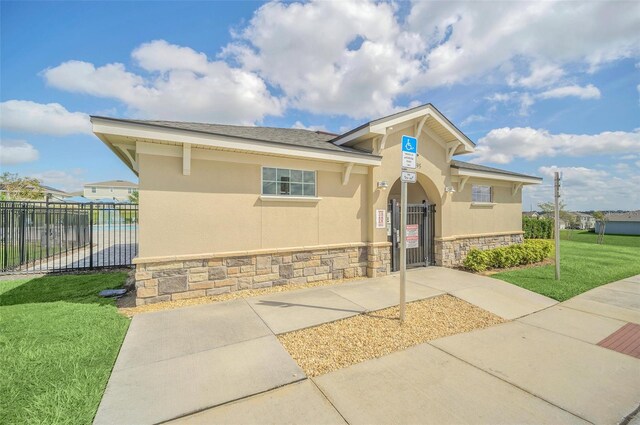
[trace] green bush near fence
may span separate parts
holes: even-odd
[[[551,241],[547,240],[525,240],[524,244],[518,244],[486,250],[472,249],[464,260],[464,267],[475,272],[481,272],[493,268],[507,268],[516,266],[541,262],[551,254],[553,246]]]
[[[533,218],[524,216],[522,219],[522,228],[524,232],[524,239],[549,239],[553,238],[553,220],[549,218]]]

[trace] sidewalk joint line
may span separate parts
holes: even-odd
[[[334,404],[327,395],[317,384],[314,379],[310,378],[309,379],[309,380],[320,392],[325,399],[334,409],[342,418],[346,424],[350,424],[342,413]]]
[[[441,348],[431,344],[431,340],[426,343],[442,352],[455,358],[479,370],[504,382],[509,385],[514,387],[536,398],[569,414],[583,420],[588,423],[596,425],[591,421],[562,407],[555,404],[550,401],[527,390],[514,383],[511,382],[501,377],[483,369]]]

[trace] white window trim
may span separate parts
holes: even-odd
[[[318,191],[318,179],[317,170],[307,169],[290,168],[273,166],[263,165],[261,166],[260,181],[260,199],[265,200],[273,200],[276,198],[292,199],[297,198],[313,200],[320,200],[321,198],[317,197]],[[264,168],[284,169],[288,170],[299,171],[306,171],[314,173],[314,196],[283,195],[272,195],[263,193],[263,184]],[[264,196],[268,199],[263,199]],[[276,199],[279,200],[284,200],[282,199]]]
[[[494,202],[472,202],[471,204],[472,206],[481,207],[485,207],[490,208],[497,204]]]
[[[269,201],[278,202],[282,201],[287,202],[317,202],[323,199],[319,197],[292,196],[284,195],[260,195],[260,199],[263,201]]]
[[[472,205],[495,205],[494,198],[494,191],[493,186],[484,184],[473,184],[471,188],[471,197]],[[488,187],[489,189],[489,201],[475,201],[473,200],[474,192],[474,188],[476,187]]]

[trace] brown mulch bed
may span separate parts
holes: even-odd
[[[368,313],[314,327],[279,335],[279,340],[309,377],[317,376],[367,360],[375,358],[438,338],[495,325],[506,321],[499,317],[464,301],[449,295],[444,295],[424,300],[406,304],[406,316],[404,324],[399,323],[399,307],[394,307]]]

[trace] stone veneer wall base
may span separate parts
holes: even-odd
[[[511,234],[491,235],[464,237],[460,237],[453,240],[435,240],[436,260],[436,264],[446,267],[456,267],[461,265],[471,249],[475,248],[483,250],[506,246],[523,242],[523,234],[521,232]]]
[[[137,263],[135,276],[136,284],[136,305],[222,294],[235,291],[291,284],[303,284],[312,282],[347,278],[383,276],[390,273],[390,247],[386,243],[365,246],[319,249],[295,252],[223,257],[206,258],[193,260]]]

